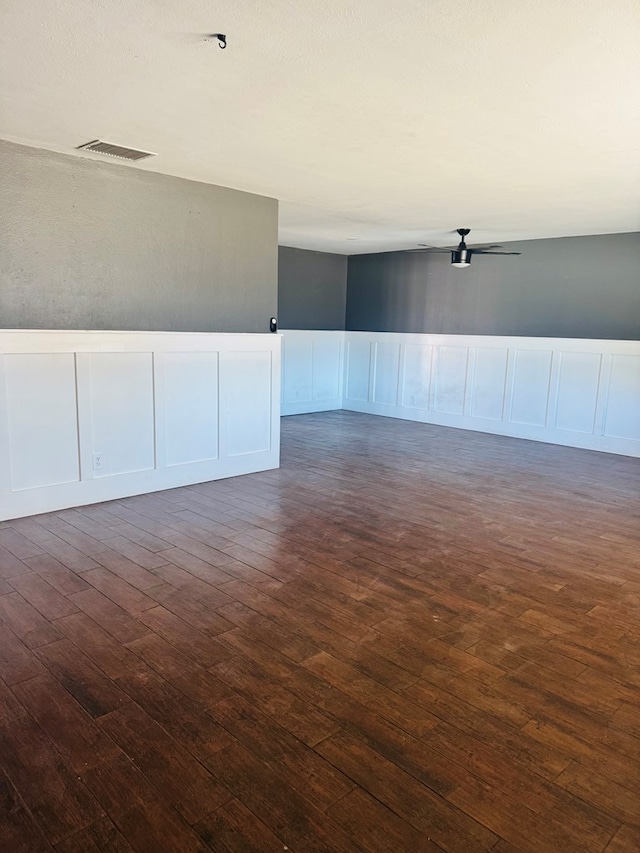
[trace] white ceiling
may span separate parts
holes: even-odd
[[[454,241],[449,232],[460,225],[473,228],[471,243],[640,230],[640,3],[636,0],[266,0],[61,0],[3,0],[0,15],[0,137],[82,157],[73,148],[95,138],[156,152],[160,156],[126,168],[153,170],[279,198],[281,243],[348,254],[411,247],[420,241],[443,246]],[[224,52],[202,35],[225,31],[229,45]]]

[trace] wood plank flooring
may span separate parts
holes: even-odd
[[[284,418],[282,469],[0,524],[0,851],[185,853],[192,851],[328,853],[335,851],[547,853],[629,853],[640,849],[640,464],[639,460],[345,412]]]

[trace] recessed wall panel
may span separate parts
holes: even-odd
[[[429,345],[424,346],[410,344],[405,346],[404,353],[404,365],[402,383],[402,405],[406,407],[428,410],[430,397],[432,353],[433,347]]]
[[[373,397],[373,402],[396,406],[398,398],[398,389],[400,346],[394,343],[376,343],[375,348],[375,375]]]
[[[346,399],[366,402],[369,398],[369,382],[371,351],[370,341],[350,340],[347,343],[347,366]]]
[[[318,401],[335,399],[341,396],[341,384],[340,380],[341,364],[341,341],[336,335],[331,338],[324,340],[315,338],[312,343],[313,351],[313,399]]]
[[[593,434],[600,376],[601,354],[581,352],[561,352],[555,427],[560,429]]]
[[[7,396],[7,414],[10,457],[10,488],[16,491],[76,482],[80,479],[75,364],[73,353],[35,354],[8,354],[4,356]]]
[[[214,352],[167,352],[164,357],[165,465],[170,466],[212,460],[218,458],[218,354]]]
[[[493,420],[502,420],[503,413],[508,350],[495,348],[476,348],[475,353],[475,364],[472,393],[471,415],[475,417]]]
[[[636,440],[640,440],[640,357],[633,355],[612,355],[609,391],[604,434],[609,436]]]
[[[311,401],[313,397],[313,340],[289,338],[284,337],[283,346],[285,351],[283,375],[283,402],[302,402]]]
[[[267,451],[271,446],[271,353],[267,351],[226,353],[224,364],[224,380],[226,407],[227,455],[234,456]]]
[[[547,350],[516,350],[514,354],[515,358],[515,365],[510,420],[515,423],[537,426],[545,426],[546,422],[548,402],[552,352]]]
[[[89,390],[93,477],[110,476],[147,470],[155,468],[154,400],[153,387],[153,360],[151,352],[105,352],[87,354],[89,369]],[[100,466],[96,464],[96,455],[100,455]]]
[[[461,415],[463,413],[466,383],[468,349],[466,347],[442,346],[438,348],[438,357],[436,379],[435,410],[444,413]]]

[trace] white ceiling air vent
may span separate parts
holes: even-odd
[[[85,150],[130,161],[137,161],[148,157],[157,156],[156,154],[117,145],[100,140],[94,140],[77,147],[77,150]]]

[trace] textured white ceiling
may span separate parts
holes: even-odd
[[[58,0],[3,0],[0,16],[0,137],[66,153],[94,137],[160,154],[134,166],[276,197],[280,200],[280,241],[287,245],[349,253],[411,247],[417,243],[450,244],[454,227],[472,227],[472,242],[640,230],[640,2],[634,0],[260,0]],[[229,45],[225,52],[202,37],[213,30],[227,33]]]

